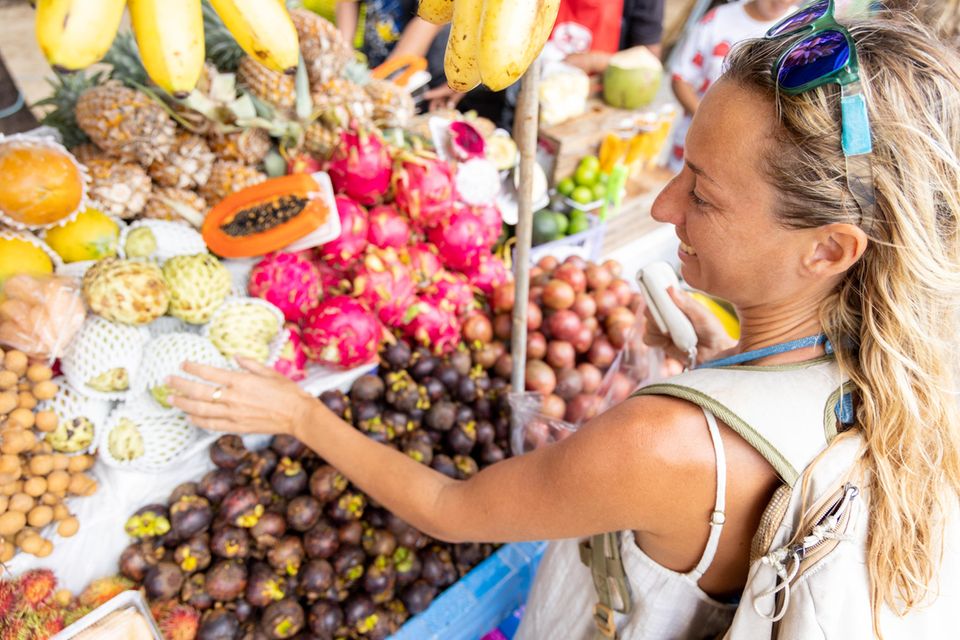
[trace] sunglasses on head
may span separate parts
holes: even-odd
[[[827,84],[838,84],[841,88],[841,144],[846,161],[848,186],[861,211],[861,225],[866,226],[874,219],[875,199],[872,165],[872,136],[866,100],[862,90],[856,46],[848,30],[834,19],[834,0],[818,0],[799,10],[768,30],[766,39],[797,38],[774,63],[772,75],[780,91],[790,95],[796,95]]]

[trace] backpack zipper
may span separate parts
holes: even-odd
[[[836,541],[836,536],[827,534],[834,534],[844,526],[849,515],[849,508],[853,501],[859,495],[859,488],[847,482],[843,487],[841,496],[837,500],[822,511],[811,528],[810,533],[799,542],[789,548],[790,552],[801,561],[806,557],[828,543]]]

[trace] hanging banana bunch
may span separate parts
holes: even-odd
[[[203,71],[205,55],[203,20],[200,0],[128,0],[132,24],[143,64],[152,81],[175,97],[184,98],[194,89]]]
[[[59,72],[80,70],[101,60],[111,46],[120,25],[126,0],[37,0],[35,26],[36,37],[45,58]]]
[[[450,86],[459,91],[469,90],[481,83],[495,91],[503,90],[518,80],[540,53],[552,30],[559,8],[560,0],[421,0],[418,9],[418,16],[436,24],[452,23],[445,56],[445,70]]]
[[[297,32],[290,16],[282,0],[209,0],[213,7],[225,25],[242,49],[256,61],[275,71],[291,74],[296,74],[300,52]]]

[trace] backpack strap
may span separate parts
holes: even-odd
[[[612,639],[616,640],[618,636],[614,612],[628,614],[632,609],[632,600],[620,552],[620,536],[618,532],[595,535],[579,544],[581,561],[590,568],[598,599],[594,609],[593,619],[596,626],[593,636],[594,640]]]

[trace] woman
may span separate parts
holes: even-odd
[[[294,434],[386,507],[427,534],[450,541],[555,540],[541,566],[520,634],[521,638],[588,638],[602,624],[615,623],[621,638],[715,638],[729,626],[747,577],[751,541],[765,507],[779,485],[792,482],[839,428],[830,411],[845,379],[856,385],[855,427],[863,431],[872,476],[868,567],[875,620],[913,611],[941,585],[940,543],[946,517],[954,511],[960,491],[960,420],[955,392],[960,194],[960,61],[919,27],[877,21],[849,26],[860,61],[862,87],[872,129],[872,179],[876,204],[849,189],[848,161],[841,150],[840,90],[833,83],[792,95],[776,84],[770,70],[799,37],[750,41],[733,54],[726,76],[710,90],[697,112],[687,139],[687,165],[656,200],[653,217],[676,225],[684,277],[691,285],[733,302],[742,320],[742,339],[727,346],[703,314],[695,314],[702,361],[739,353],[750,365],[717,367],[717,376],[745,376],[757,384],[718,387],[713,398],[640,394],[611,409],[562,442],[492,466],[467,481],[453,481],[362,435],[290,383],[255,363],[244,363],[250,374],[186,365],[205,382],[170,381],[181,397],[173,401],[203,427],[225,431]],[[578,560],[575,538],[623,530],[620,547],[633,606],[631,615],[615,616],[597,603],[589,572]],[[760,417],[749,426],[712,409],[728,399]],[[798,442],[771,454],[758,435]],[[836,354],[827,354],[822,340],[795,341],[825,333]],[[670,380],[690,385],[697,370]]]

